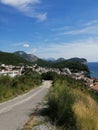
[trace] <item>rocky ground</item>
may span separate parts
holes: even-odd
[[[20,130],[57,130],[55,126],[56,125],[52,125],[48,117],[47,116],[46,117],[44,113],[45,111],[43,110],[47,109],[47,106],[45,101],[40,104],[37,104],[32,113],[30,117],[30,120],[24,125],[23,129]]]

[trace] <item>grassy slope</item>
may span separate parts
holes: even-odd
[[[35,72],[30,71],[28,72],[24,75],[20,76],[16,76],[15,78],[12,78],[8,76],[0,76],[0,102],[2,102],[8,100],[17,96],[26,92],[30,90],[36,86],[40,85],[41,83],[41,78],[39,74]]]
[[[76,81],[74,81],[70,79],[69,80],[67,79],[61,80],[63,79],[59,79],[55,81],[52,87],[48,97],[49,113],[50,119],[58,126],[60,130],[98,130],[98,119],[97,121],[98,115],[98,104],[91,95],[83,86],[84,85]]]
[[[89,72],[89,68],[84,64],[83,64],[80,62],[72,62],[68,60],[66,61],[54,62],[50,62],[40,59],[36,62],[34,63],[36,63],[40,66],[45,67],[56,68],[60,68],[61,69],[66,67],[70,69],[74,72],[83,71]]]
[[[21,63],[29,64],[29,62],[22,58],[12,53],[2,52],[0,52],[0,62],[1,64],[5,64],[9,65],[9,64],[13,65],[17,65]]]

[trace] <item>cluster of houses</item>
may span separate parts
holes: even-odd
[[[46,68],[38,66],[37,65],[37,64],[30,66],[26,65],[26,66],[21,65],[21,66],[8,65],[2,64],[0,66],[0,75],[7,76],[7,75],[13,77],[15,77],[17,75],[22,75],[25,70],[25,66],[27,69],[32,69],[32,70],[37,72],[41,74],[44,73],[51,72],[55,72],[59,74],[60,74],[60,70],[55,68],[54,69],[50,68]]]
[[[32,70],[37,72],[41,74],[43,73],[52,72],[56,72],[58,74],[64,75],[66,76],[67,75],[71,77],[76,79],[77,80],[81,80],[81,79],[85,81],[86,85],[91,88],[93,88],[96,82],[97,81],[93,78],[91,78],[85,77],[83,73],[85,72],[81,71],[83,72],[73,73],[72,74],[69,68],[65,68],[61,70],[60,70],[57,68],[47,68],[41,67],[36,64],[31,66],[26,66],[26,68],[30,69],[28,68],[32,69]],[[9,65],[1,64],[0,67],[0,75],[6,75],[4,76],[8,75],[12,77],[15,77],[17,75],[22,75],[25,70],[25,66],[21,65],[22,66],[17,66]]]
[[[0,75],[8,76],[6,75],[13,77],[15,77],[17,75],[21,75],[22,69],[22,67],[18,66],[9,65],[1,64],[0,67]]]
[[[83,71],[77,73],[73,73],[72,72],[71,77],[76,79],[77,80],[81,80],[85,81],[86,86],[90,89],[98,90],[98,79],[96,78],[90,78],[85,76]]]

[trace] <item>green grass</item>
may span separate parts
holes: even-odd
[[[0,76],[0,102],[3,102],[13,98],[17,96],[27,92],[37,86],[41,84],[41,77],[38,73],[30,71],[27,71],[24,75],[20,76],[15,76],[17,77],[12,78],[8,76]]]
[[[55,81],[52,87],[48,96],[48,107],[49,105],[48,111],[48,115],[49,115],[52,122],[56,124],[60,130],[98,130],[98,105],[97,103],[88,91],[82,85],[82,84],[76,81],[73,82],[73,81],[74,80],[70,81],[72,79],[68,79],[64,78],[66,79],[59,79]]]
[[[77,92],[76,97],[78,97],[78,99],[76,99],[72,107],[76,121],[76,125],[78,130],[98,130],[98,118],[97,120],[98,116],[98,104],[93,100],[95,99],[93,99],[88,95],[86,95],[80,92]]]

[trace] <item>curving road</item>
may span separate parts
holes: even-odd
[[[0,130],[18,130],[26,123],[29,118],[29,115],[32,113],[33,109],[37,103],[41,102],[41,101],[44,97],[48,91],[49,87],[51,86],[51,82],[49,81],[45,81],[44,80],[43,85],[32,90],[28,93],[18,97],[14,99],[7,102],[1,103],[0,106]]]

